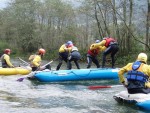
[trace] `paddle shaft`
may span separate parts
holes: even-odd
[[[52,63],[54,61],[58,59],[57,57],[56,59],[52,60],[46,64],[41,67],[43,68],[48,65]]]
[[[41,67],[44,67],[52,63],[53,61],[53,60],[44,65]]]
[[[118,87],[122,87],[124,85],[119,85],[107,86],[102,86],[99,85],[95,86],[88,86],[88,89],[93,90],[101,89],[108,88]]]
[[[29,77],[30,76],[22,78],[17,79],[17,81],[22,82],[24,79]],[[43,68],[48,65],[52,63],[53,61],[54,60],[51,61],[46,64],[42,66]],[[34,73],[38,71],[37,69],[35,72],[34,70]]]
[[[18,59],[27,65],[31,65],[29,63],[20,58],[18,58]]]

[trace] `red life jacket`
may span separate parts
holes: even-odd
[[[89,48],[88,53],[89,54],[92,56],[97,56],[99,53],[100,52],[98,48],[96,49],[90,50]]]
[[[106,40],[105,47],[108,47],[111,42],[116,42],[116,40],[110,37],[110,38],[103,39]]]

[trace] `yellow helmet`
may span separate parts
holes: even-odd
[[[138,56],[137,60],[139,61],[143,61],[143,62],[147,63],[147,55],[144,53],[140,53]]]

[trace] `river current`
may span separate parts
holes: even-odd
[[[107,88],[96,90],[92,90],[88,89],[88,86],[99,85],[117,85],[119,84],[118,80],[111,80],[81,81],[71,82],[49,83],[41,83],[37,81],[32,81],[25,79],[21,82],[15,81],[19,78],[23,76],[20,75],[13,75],[9,76],[0,76],[0,113],[146,113],[146,111],[143,111],[136,107],[128,105],[121,105],[116,102],[113,98],[113,95],[123,90],[127,90],[123,87],[119,87]],[[56,67],[56,63],[52,63],[52,67]]]

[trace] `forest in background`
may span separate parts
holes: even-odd
[[[125,64],[129,61],[134,61],[139,52],[145,52],[148,54],[150,50],[149,26],[150,22],[150,0],[87,0],[76,0],[72,1],[62,0],[9,0],[6,8],[0,9],[0,52],[2,53],[5,48],[11,48],[12,52],[12,55],[17,56],[28,56],[28,55],[36,52],[38,48],[44,48],[47,52],[45,56],[46,59],[52,59],[58,57],[58,50],[62,44],[69,40],[73,41],[74,44],[78,47],[80,52],[82,55],[82,59],[86,61],[86,54],[89,47],[97,39],[101,40],[103,37],[107,37],[109,36],[113,37],[118,41],[120,49],[117,55],[117,62],[120,63]]]

